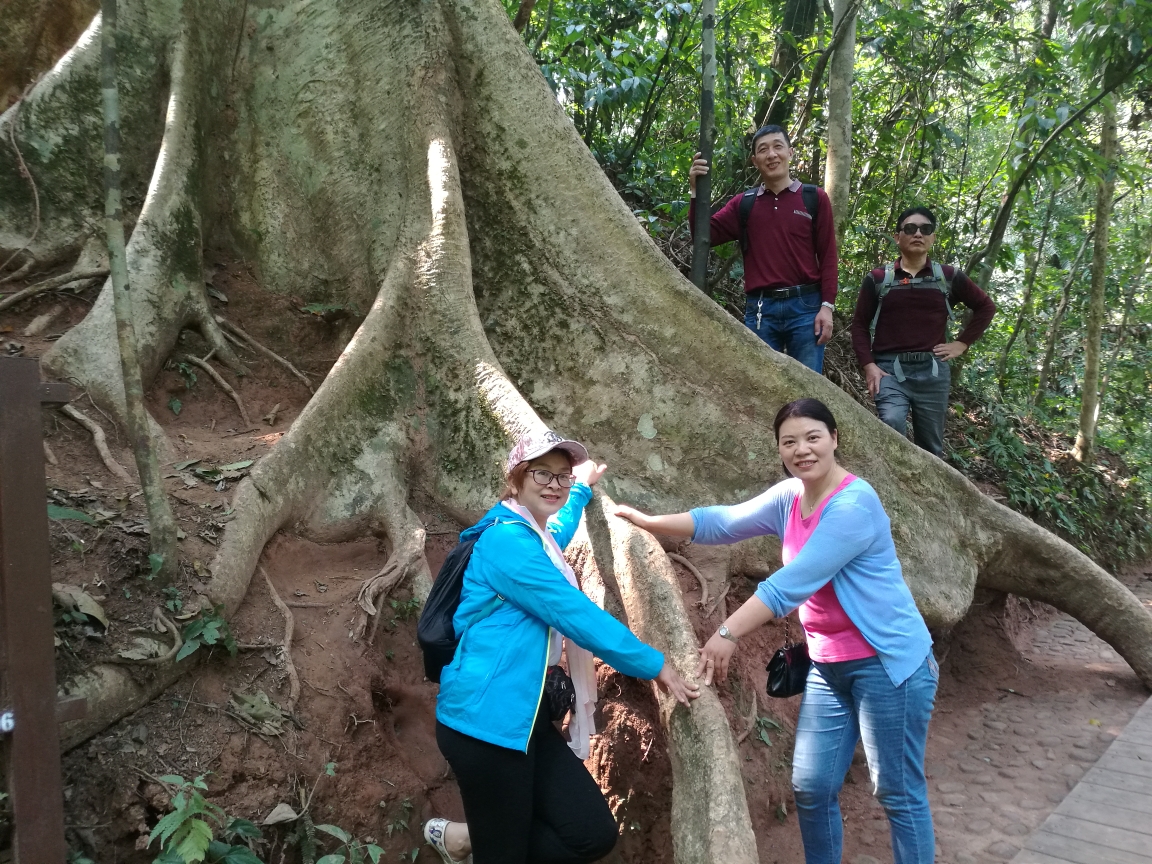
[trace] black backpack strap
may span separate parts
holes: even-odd
[[[738,211],[738,215],[740,234],[740,247],[742,253],[747,253],[749,247],[748,224],[760,187],[754,187],[745,191],[742,195]]]
[[[814,247],[815,247],[816,232],[819,210],[818,187],[812,184],[803,184],[801,188],[802,198],[806,209],[812,219],[812,227]]]

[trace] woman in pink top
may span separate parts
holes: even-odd
[[[703,648],[696,675],[724,680],[739,639],[770,620],[799,609],[812,661],[797,724],[792,780],[807,864],[840,864],[843,826],[837,797],[858,740],[863,740],[875,795],[889,816],[895,864],[933,864],[934,840],[923,765],[927,733],[939,672],[931,651],[931,638],[902,575],[887,516],[873,488],[835,462],[838,434],[834,417],[821,401],[803,398],[782,407],[773,424],[782,463],[791,477],[741,505],[698,508],[681,514],[649,516],[622,505],[616,512],[646,530],[717,545],[767,534],[781,537],[783,566],[758,586],[756,593],[722,624]]]

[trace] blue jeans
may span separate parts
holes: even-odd
[[[924,772],[924,758],[928,728],[940,671],[930,653],[915,673],[898,687],[893,686],[877,657],[826,664],[813,662],[804,691],[797,727],[792,782],[807,864],[841,864],[843,834],[838,795],[859,738],[863,739],[873,791],[889,818],[895,864],[933,864],[935,852],[933,827]]]
[[[875,362],[888,375],[882,378],[874,401],[880,420],[902,435],[906,435],[907,417],[911,409],[915,444],[939,457],[943,456],[945,425],[950,389],[950,368],[947,361],[937,359],[928,351],[906,354],[875,355]]]
[[[753,292],[747,295],[744,321],[747,327],[772,348],[789,356],[818,373],[822,373],[825,346],[817,344],[815,333],[815,319],[821,305],[821,294],[816,291],[797,297],[782,299],[764,298],[761,303],[759,292]],[[760,314],[759,327],[757,320],[758,310]]]

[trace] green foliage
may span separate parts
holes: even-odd
[[[395,613],[394,620],[406,621],[414,619],[418,617],[420,612],[420,603],[418,599],[413,597],[405,601],[400,601],[393,599],[389,601],[391,607]]]
[[[1143,268],[1152,237],[1146,214],[1152,211],[1152,0],[1073,0],[1067,5],[1038,0],[975,0],[958,5],[950,0],[874,0],[859,7],[853,91],[853,163],[851,193],[840,255],[839,313],[850,315],[862,277],[897,251],[890,237],[894,216],[907,205],[928,204],[940,223],[933,257],[963,267],[984,257],[991,270],[982,275],[999,311],[989,330],[969,351],[960,381],[984,404],[999,403],[1005,415],[1056,446],[1028,446],[1014,457],[1006,436],[972,432],[954,461],[979,473],[982,464],[1010,468],[1007,503],[1113,561],[1145,549],[1142,485],[1152,481],[1152,358],[1147,339],[1152,332],[1152,274]],[[682,272],[688,272],[687,172],[699,136],[700,58],[698,5],[634,0],[553,0],[536,4],[523,39],[576,129],[637,218]],[[825,78],[812,79],[831,37],[831,18],[819,10],[810,38],[791,33],[779,0],[718,0],[717,16],[716,148],[711,170],[713,201],[723,202],[758,179],[747,160],[747,142],[771,103],[794,136],[793,176],[818,183],[823,179],[828,123]],[[1098,442],[1127,463],[1072,470],[1058,453],[1075,433],[1082,392],[1089,251],[1076,273],[1068,269],[1093,221],[1096,183],[1114,170],[1117,204],[1111,220],[1102,357],[1109,384],[1099,415]],[[743,306],[743,266],[729,243],[712,251],[709,295],[739,317]],[[1115,167],[1103,164],[1097,152],[1098,110],[1079,110],[1115,83],[1121,159]],[[1017,191],[998,251],[985,249],[1005,195]],[[1047,388],[1036,391],[1048,334],[1055,339]],[[1096,521],[1090,496],[1103,497],[1114,525]],[[781,58],[797,57],[791,78],[778,66]],[[504,0],[511,16],[520,0]]]
[[[203,646],[222,645],[232,657],[237,654],[238,647],[226,620],[221,615],[222,606],[217,606],[211,612],[202,611],[198,617],[185,625],[182,634],[183,644],[176,657],[177,661],[189,656]]]
[[[207,801],[202,793],[208,790],[202,774],[189,782],[179,775],[167,775],[159,779],[177,790],[171,799],[172,811],[161,818],[149,836],[148,846],[159,839],[161,852],[152,864],[264,864],[252,851],[251,844],[262,840],[262,833],[256,825],[245,819],[229,819],[220,807]],[[218,830],[222,839],[215,838]]]
[[[315,825],[315,830],[326,834],[337,839],[340,844],[333,853],[327,854],[317,860],[316,864],[370,864],[378,864],[383,854],[384,850],[373,842],[357,840],[348,832],[337,826],[329,824]]]
[[[1149,522],[1147,487],[1139,477],[1122,477],[1110,466],[1085,466],[1076,462],[1035,423],[1028,423],[999,404],[994,403],[968,411],[963,418],[962,444],[950,456],[954,464],[971,477],[1000,480],[1008,505],[1061,536],[1101,563],[1114,564],[1152,554],[1152,526]]]
[[[87,514],[81,511],[49,503],[47,506],[47,514],[50,519],[61,521],[67,520],[78,521],[91,525],[96,525],[95,520]]]

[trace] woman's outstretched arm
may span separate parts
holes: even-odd
[[[614,515],[629,520],[638,527],[650,532],[685,539],[691,539],[695,532],[694,520],[690,512],[662,515],[647,515],[627,505],[618,505],[614,511]]]

